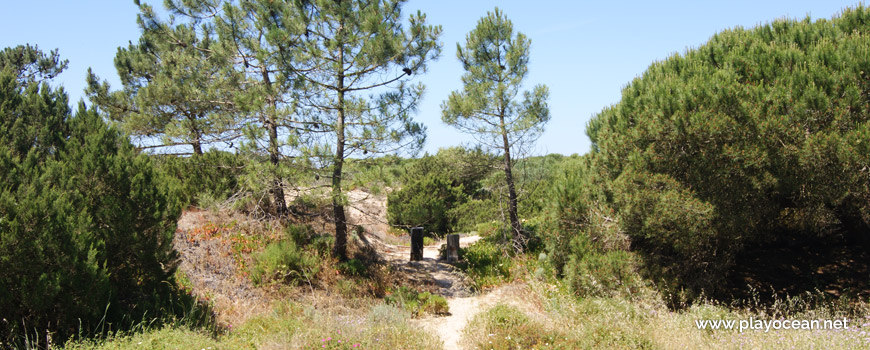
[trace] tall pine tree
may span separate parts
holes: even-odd
[[[418,13],[409,17],[409,27],[405,28],[402,11],[405,0],[381,0],[347,1],[321,0],[312,2],[302,8],[303,17],[283,17],[283,29],[302,40],[295,55],[284,62],[289,72],[305,83],[306,93],[300,97],[300,105],[317,128],[306,144],[307,155],[327,166],[331,180],[333,213],[336,233],[334,255],[342,259],[346,257],[347,232],[342,184],[345,160],[349,157],[369,157],[380,154],[419,149],[425,139],[425,128],[411,118],[423,95],[424,87],[422,83],[412,84],[413,75],[425,72],[428,63],[439,56],[441,47],[437,40],[441,30],[439,26],[427,25],[425,15]]]
[[[516,250],[524,249],[525,239],[518,215],[516,191],[512,172],[513,162],[512,153],[538,138],[543,131],[543,127],[550,117],[547,101],[549,94],[546,85],[537,85],[532,90],[523,92],[522,100],[516,101],[528,69],[530,40],[522,33],[514,33],[512,23],[497,7],[494,12],[490,12],[478,22],[477,27],[467,35],[465,48],[457,44],[457,56],[466,72],[462,78],[464,90],[452,92],[449,97],[442,105],[442,121],[472,135],[483,144],[501,151],[504,162],[503,166],[508,192],[508,214]]]
[[[418,13],[409,17],[409,28],[405,28],[401,10],[404,0],[381,0],[347,1],[322,0],[298,3],[295,7],[275,5],[268,1],[257,1],[261,21],[269,23],[265,38],[279,49],[283,73],[297,81],[297,102],[304,119],[300,121],[302,133],[298,144],[305,157],[312,160],[317,168],[327,170],[325,176],[331,178],[332,200],[336,236],[334,255],[342,259],[346,258],[347,233],[343,190],[344,162],[349,157],[369,157],[380,154],[419,149],[425,138],[425,128],[411,118],[422,96],[423,84],[412,84],[413,75],[425,72],[428,62],[437,58],[440,53],[439,37],[441,27],[426,25],[425,15]]]

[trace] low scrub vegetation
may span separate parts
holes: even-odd
[[[409,312],[416,317],[420,317],[426,314],[435,315],[443,315],[449,313],[449,308],[446,299],[442,296],[428,292],[419,292],[408,287],[400,286],[394,290],[387,296],[384,299],[387,303],[398,307]]]
[[[496,240],[481,240],[472,244],[466,248],[461,248],[459,252],[460,261],[458,265],[469,277],[473,281],[473,285],[476,289],[480,290],[493,287],[510,280],[512,275],[512,269],[514,262],[511,258],[511,252],[504,245],[493,242]]]
[[[549,285],[532,283],[533,289],[523,298],[537,300],[533,305],[541,304],[541,308],[520,307],[514,304],[496,304],[476,315],[463,332],[463,343],[469,349],[516,349],[520,348],[587,349],[601,348],[616,349],[669,349],[702,348],[706,349],[753,348],[776,349],[813,348],[870,349],[870,321],[866,305],[849,306],[836,302],[817,303],[812,295],[782,299],[762,310],[737,309],[711,301],[700,301],[681,311],[671,311],[651,289],[640,290],[632,299],[617,297],[591,297],[579,299],[566,290],[552,289]],[[819,319],[823,320],[848,319],[851,326],[845,330],[758,330],[698,329],[696,320],[750,320],[796,319],[803,320]]]
[[[441,349],[441,344],[437,337],[410,324],[411,313],[398,307],[380,303],[368,306],[350,313],[333,310],[319,310],[300,304],[290,302],[276,305],[270,313],[249,320],[243,324],[235,325],[216,337],[188,327],[171,327],[159,328],[142,333],[114,333],[104,340],[66,343],[65,349],[79,350],[120,349],[257,349],[269,347],[288,348],[349,349]]]
[[[270,244],[261,252],[253,255],[254,264],[251,270],[250,277],[255,284],[280,283],[296,284],[306,282],[310,283],[311,279],[317,274],[319,267],[315,257],[302,250],[297,247],[295,242],[291,240],[285,240]]]

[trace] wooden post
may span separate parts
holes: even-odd
[[[459,249],[459,234],[451,234],[447,236],[447,262],[454,262],[459,260],[459,255],[458,257]]]
[[[410,261],[418,261],[423,259],[423,227],[412,227],[411,230],[411,250]]]

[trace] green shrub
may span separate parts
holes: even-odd
[[[665,175],[626,173],[615,181],[616,206],[620,208],[619,216],[622,229],[631,233],[632,244],[646,261],[645,270],[667,294],[685,287],[690,291],[710,290],[723,280],[726,270],[731,266],[739,237],[732,237],[722,232],[714,236],[715,211],[711,204],[700,200],[677,181]]]
[[[8,344],[26,333],[30,335],[52,333],[55,340],[75,334],[94,334],[111,323],[116,328],[129,326],[130,322],[146,314],[156,317],[160,304],[170,296],[176,256],[171,245],[180,209],[179,203],[165,185],[165,179],[155,171],[149,158],[138,154],[121,132],[107,125],[97,113],[80,104],[77,113],[71,114],[64,91],[51,89],[47,84],[20,86],[9,71],[0,66],[0,178],[4,179],[0,191],[0,313],[6,321],[0,322],[0,342]]]
[[[623,250],[601,251],[593,248],[588,236],[581,234],[572,239],[572,253],[569,260],[564,269],[564,277],[574,293],[584,296],[633,296],[643,284],[637,269],[637,263],[634,254]]]
[[[436,315],[450,314],[446,299],[442,296],[425,292],[419,292],[410,288],[401,286],[389,295],[385,297],[385,301],[389,304],[394,305],[403,309],[418,317],[426,313]]]
[[[307,282],[319,271],[317,257],[297,247],[296,243],[292,240],[285,240],[267,245],[265,249],[261,252],[254,254],[254,262],[250,275],[253,282],[258,285],[272,283],[288,283],[295,284]]]
[[[289,239],[294,241],[298,246],[305,246],[309,245],[312,241],[316,239],[318,236],[314,230],[310,225],[298,224],[287,224],[284,229],[285,236]]]
[[[325,257],[331,254],[331,250],[334,245],[335,236],[328,234],[323,234],[315,237],[310,241],[309,247],[319,254],[321,257]]]
[[[500,220],[502,216],[500,211],[500,207],[496,200],[491,199],[473,199],[460,203],[450,210],[448,215],[452,224],[451,231],[456,232],[469,232],[477,230],[477,225],[489,223]]]
[[[425,176],[405,185],[401,190],[395,191],[388,195],[387,213],[389,224],[408,227],[421,226],[425,227],[426,231],[441,235],[447,232],[452,225],[448,212],[454,207],[466,199],[461,186],[454,186],[446,176],[440,173],[430,173]]]
[[[388,201],[388,218],[391,224],[408,227],[423,226],[429,231],[440,235],[446,233],[472,229],[475,224],[500,218],[497,205],[490,197],[490,191],[483,186],[483,180],[492,174],[497,157],[486,153],[481,148],[469,149],[461,147],[452,147],[439,150],[437,154],[409,160],[403,162],[405,171],[402,177],[402,188],[390,194]]]
[[[360,277],[364,277],[368,276],[368,266],[359,259],[354,258],[343,262],[339,263],[338,270],[342,273],[346,275]]]
[[[604,193],[608,186],[597,172],[598,168],[590,154],[577,158],[572,158],[563,163],[554,172],[558,173],[547,192],[550,204],[545,213],[545,223],[539,232],[548,252],[549,259],[560,274],[573,253],[571,241],[576,235],[583,234],[591,237],[593,242],[605,242],[617,240],[620,235],[618,222],[613,222],[616,216],[609,207]],[[612,249],[627,248],[627,244],[612,246],[602,244],[601,249]]]
[[[182,157],[167,155],[153,155],[157,167],[163,172],[175,180],[180,198],[185,205],[195,205],[203,207],[223,201],[240,189],[239,178],[244,172],[245,162],[241,156],[233,153],[212,149],[198,156]]]
[[[304,248],[308,251],[316,254],[320,257],[326,257],[330,255],[335,239],[334,235],[328,234],[318,234],[309,224],[289,224],[284,228],[285,237],[295,243],[297,247]]]
[[[496,285],[509,279],[511,275],[512,262],[507,252],[499,244],[486,240],[480,240],[463,249],[460,249],[460,259],[463,261],[459,265],[468,275],[472,280],[476,288],[479,289]]]

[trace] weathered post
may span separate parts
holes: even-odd
[[[410,261],[418,261],[423,259],[423,227],[412,227],[411,230],[411,252]]]
[[[447,262],[454,262],[459,260],[459,255],[458,257],[459,249],[459,234],[451,234],[447,236]]]

